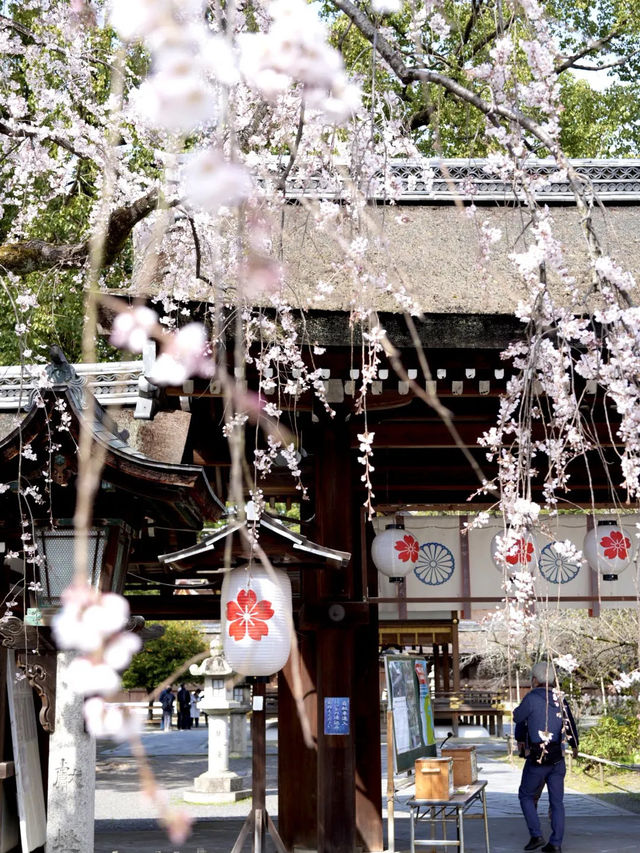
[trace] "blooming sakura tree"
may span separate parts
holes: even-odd
[[[487,156],[486,172],[509,183],[520,201],[527,240],[513,246],[510,262],[529,293],[517,308],[524,335],[505,354],[515,368],[494,427],[481,438],[489,459],[497,463],[498,476],[490,483],[476,465],[480,495],[489,496],[505,517],[505,542],[497,548],[513,564],[512,543],[525,542],[542,509],[554,514],[569,494],[568,466],[595,446],[580,405],[585,382],[595,383],[620,418],[620,475],[610,488],[613,506],[619,489],[631,503],[640,497],[640,319],[636,284],[622,262],[604,254],[592,216],[597,200],[568,157],[580,153],[574,129],[584,123],[579,95],[586,87],[571,76],[571,69],[614,70],[622,81],[598,101],[614,116],[633,104],[634,86],[621,86],[637,72],[638,11],[624,0],[581,9],[568,0],[502,0],[485,4],[463,0],[328,0],[323,5],[290,0],[219,3],[200,0],[25,0],[0,4],[0,284],[15,343],[11,356],[23,362],[45,360],[41,347],[55,333],[49,317],[63,304],[62,336],[74,343],[67,316],[83,317],[82,358],[95,361],[97,311],[101,303],[115,313],[110,344],[136,354],[152,339],[160,349],[149,379],[160,386],[199,376],[219,380],[226,400],[224,433],[231,449],[231,494],[239,507],[248,491],[261,504],[260,480],[283,457],[304,497],[294,437],[281,420],[285,407],[305,390],[314,393],[330,413],[322,379],[322,351],[306,339],[292,274],[282,261],[282,235],[288,180],[313,181],[342,202],[300,200],[315,239],[336,243],[343,261],[330,280],[318,280],[303,302],[317,308],[338,287],[363,340],[357,404],[366,421],[359,440],[370,513],[375,436],[366,424],[367,400],[384,352],[403,379],[407,378],[398,352],[375,314],[379,295],[390,296],[412,330],[414,318],[427,308],[400,277],[381,272],[369,261],[382,239],[368,207],[373,186],[392,207],[400,190],[389,167],[394,158],[453,153]],[[551,212],[535,198],[540,180],[531,159],[548,156],[572,188],[580,217],[573,239],[584,244],[587,259],[581,282],[570,275]],[[61,643],[94,611],[107,621],[95,647],[77,665],[118,669],[135,649],[121,639],[122,618],[108,600],[84,602],[79,587],[69,593],[60,624]],[[501,236],[471,203],[463,214],[477,220],[481,255],[490,267],[492,246]],[[637,151],[633,122],[607,136],[603,119],[600,134],[617,154]],[[134,277],[137,293],[153,292],[164,313],[113,298]],[[529,619],[530,575],[520,571],[511,576],[519,618]],[[257,424],[263,436],[249,476],[243,461],[246,423]],[[453,431],[448,414],[422,382],[411,381],[412,390],[440,413]],[[87,484],[78,516],[79,534],[88,526],[91,489]],[[256,395],[246,391],[245,365],[255,365],[261,379]],[[531,484],[536,472],[544,472],[543,504],[533,502]],[[209,304],[206,328],[190,316],[193,301]],[[90,446],[86,437],[80,448],[81,465],[90,470]],[[92,703],[90,717],[109,727],[103,708]],[[234,349],[231,362],[224,343],[230,331]],[[543,438],[532,437],[535,422],[544,423]],[[277,405],[264,395],[278,388]],[[78,585],[85,569],[78,559]]]

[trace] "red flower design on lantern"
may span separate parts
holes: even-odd
[[[518,540],[510,547],[509,552],[505,558],[510,565],[523,564],[531,562],[534,551],[534,547],[533,543],[522,538]]]
[[[398,558],[403,562],[410,562],[414,563],[417,561],[419,552],[419,543],[411,534],[405,534],[402,539],[396,541],[394,547],[398,554]]]
[[[630,540],[620,531],[613,530],[609,535],[603,537],[600,541],[600,546],[604,551],[604,556],[608,559],[612,560],[617,558],[625,560],[631,545]]]
[[[266,622],[275,614],[270,601],[266,600],[258,601],[256,594],[252,589],[238,591],[237,601],[232,600],[227,603],[226,616],[229,623],[229,636],[237,641],[242,640],[247,632],[251,640],[260,641],[262,637],[268,635],[268,626]]]

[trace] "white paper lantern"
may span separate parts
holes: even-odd
[[[250,568],[238,568],[226,573],[221,592],[221,615],[224,655],[233,670],[245,676],[267,676],[276,673],[286,664],[290,653],[292,622],[292,596],[290,580],[286,572],[277,569],[268,572],[262,565]]]
[[[508,572],[521,572],[526,571],[533,572],[538,562],[538,548],[534,537],[528,532],[516,536],[508,531],[495,534],[491,542],[491,555],[496,567],[502,572],[506,567]],[[504,560],[498,557],[499,551],[504,553]],[[505,551],[505,542],[507,546]]]
[[[373,561],[377,569],[392,580],[400,580],[407,575],[415,568],[419,554],[419,542],[411,533],[406,532],[403,525],[397,524],[389,524],[384,531],[378,534],[373,540],[371,551]]]
[[[584,556],[591,567],[602,574],[603,580],[610,581],[616,581],[619,575],[629,564],[633,557],[632,539],[631,535],[613,520],[602,520],[597,522],[596,526],[586,534],[583,545]]]

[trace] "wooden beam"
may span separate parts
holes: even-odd
[[[355,723],[356,825],[358,847],[367,853],[383,850],[382,795],[380,782],[382,772],[379,749],[372,750],[372,745],[381,743],[380,720],[380,700],[377,607],[373,606],[370,613],[369,623],[365,626],[357,628],[355,634],[357,663],[355,667],[353,700]]]
[[[354,726],[358,724],[354,716],[353,681],[355,670],[355,637],[353,628],[341,628],[324,626],[316,630],[317,652],[318,752],[317,853],[343,853],[354,850],[356,841],[355,750]],[[313,538],[323,545],[353,552],[354,533],[351,493],[353,478],[351,472],[352,456],[349,451],[348,433],[345,424],[327,421],[321,423],[320,449],[316,457],[316,524]],[[319,573],[314,605],[325,605],[352,600],[355,585],[353,560],[339,578],[326,572]],[[347,734],[325,734],[325,699],[345,699],[349,707],[349,724]]]
[[[0,780],[4,780],[13,777],[15,774],[15,766],[13,761],[0,761]]]
[[[442,664],[443,686],[444,692],[450,692],[450,668],[449,643],[441,643]]]
[[[129,604],[132,613],[143,616],[147,619],[172,621],[173,620],[220,620],[220,597],[212,595],[181,595],[163,596],[127,595],[126,599]]]
[[[423,420],[396,420],[377,423],[373,429],[375,433],[374,454],[382,449],[400,449],[404,450],[456,448],[456,442],[443,422],[427,418]],[[454,418],[454,426],[464,446],[478,450],[478,440],[487,429],[492,425],[492,421],[488,418],[482,419],[459,421]],[[599,447],[618,447],[623,445],[621,440],[614,441],[615,429],[603,423],[595,425]],[[359,445],[357,433],[362,431],[361,424],[355,424],[352,429],[351,440],[351,447],[357,449]],[[543,439],[544,435],[541,425],[534,423],[531,435],[534,440]]]
[[[452,602],[461,604],[465,602],[478,603],[492,603],[504,601],[504,596],[473,596],[467,597],[450,595],[439,597],[434,596],[426,597],[407,597],[407,603],[445,603]],[[600,595],[599,600],[603,602],[620,602],[624,601],[637,602],[637,595]],[[592,595],[578,596],[562,595],[561,602],[581,602],[588,603],[594,600]],[[380,604],[397,602],[397,598],[381,597],[370,598],[370,603]],[[536,600],[542,602],[549,602],[548,596],[537,596]]]
[[[334,628],[318,629],[318,680],[323,692],[318,694],[318,853],[347,853],[356,849],[354,728],[357,723],[354,714],[353,691],[354,665],[354,630]],[[347,734],[325,734],[325,699],[344,698],[349,702],[349,730]]]

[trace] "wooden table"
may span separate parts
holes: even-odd
[[[464,853],[464,815],[475,802],[481,803],[482,813],[467,815],[468,818],[483,818],[484,824],[486,853],[490,853],[485,789],[488,781],[479,780],[454,794],[450,799],[420,799],[412,798],[407,802],[410,809],[410,852],[415,853],[416,846],[454,846],[459,848],[460,853]],[[416,825],[421,822],[428,822],[431,829],[431,839],[416,840]],[[456,839],[447,839],[447,826],[450,822],[456,825]],[[438,820],[442,826],[442,839],[434,838]]]

